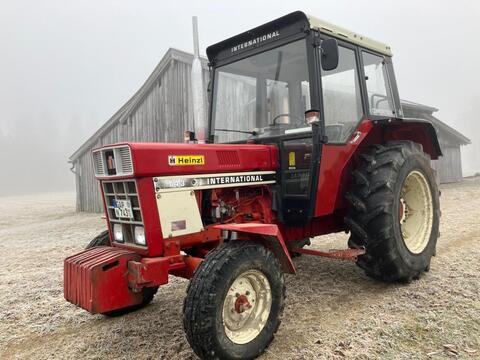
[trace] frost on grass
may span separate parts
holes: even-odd
[[[441,201],[443,215],[437,255],[432,262],[431,272],[409,285],[392,285],[374,282],[352,263],[305,256],[295,259],[298,275],[287,277],[287,299],[282,323],[275,339],[262,358],[267,359],[380,358],[417,359],[450,357],[474,358],[480,355],[480,305],[478,276],[480,268],[480,184],[479,179],[443,186]],[[106,226],[99,214],[80,214],[74,212],[74,193],[0,198],[0,250],[3,256],[0,271],[0,358],[138,358],[195,359],[182,331],[182,304],[187,281],[171,277],[168,285],[161,288],[151,305],[135,313],[111,319],[89,314],[66,302],[63,297],[62,270],[64,257],[79,251]],[[312,247],[324,249],[345,247],[347,235],[337,234],[315,239]]]

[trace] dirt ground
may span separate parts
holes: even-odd
[[[441,206],[443,214],[437,256],[433,259],[430,273],[408,285],[390,285],[376,282],[368,278],[353,263],[306,256],[296,259],[297,276],[287,276],[287,299],[282,324],[273,342],[261,359],[318,359],[349,358],[415,359],[455,357],[462,358],[480,358],[480,213],[480,179],[470,179],[458,184],[442,186]],[[0,249],[1,256],[0,277],[0,359],[19,358],[56,358],[195,359],[182,330],[182,303],[188,281],[171,277],[171,283],[162,287],[151,305],[137,312],[118,318],[108,318],[98,315],[91,315],[64,300],[62,284],[62,262],[65,257],[81,250],[91,238],[104,229],[104,222],[98,214],[79,214],[74,212],[74,194],[47,194],[42,195],[0,198]],[[314,248],[340,248],[345,246],[346,234],[339,234],[316,239],[313,243]]]

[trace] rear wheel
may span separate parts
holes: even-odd
[[[278,261],[272,252],[260,245],[249,241],[232,241],[223,244],[209,254],[197,269],[189,285],[184,305],[184,326],[188,341],[195,352],[201,359],[252,359],[261,354],[272,340],[279,326],[284,303],[284,279]]]
[[[362,164],[352,173],[355,183],[351,192],[346,195],[350,206],[348,215],[345,220],[351,231],[349,246],[353,248],[365,246],[367,251],[365,255],[359,257],[357,263],[370,276],[383,281],[409,281],[420,276],[424,271],[428,271],[431,258],[434,254],[439,231],[439,194],[429,157],[423,152],[421,145],[408,141],[396,141],[381,145],[377,145],[367,154],[362,155]]]

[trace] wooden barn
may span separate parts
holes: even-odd
[[[103,208],[98,183],[94,177],[93,164],[91,154],[91,149],[104,145],[124,141],[139,141],[182,142],[184,130],[193,129],[193,106],[191,86],[191,66],[193,59],[193,54],[170,48],[157,66],[139,90],[99,129],[71,156],[70,160],[74,166],[76,189],[76,211],[102,212]],[[434,162],[434,166],[437,170],[440,182],[450,182],[459,181],[462,177],[460,146],[470,143],[469,139],[433,116],[436,108],[405,101],[401,103],[406,117],[419,117],[431,121],[437,130],[444,157]],[[209,77],[207,59],[202,59],[203,74],[205,88]]]
[[[434,126],[436,130],[443,155],[440,159],[432,161],[433,168],[437,171],[438,181],[441,183],[448,183],[460,181],[462,176],[461,146],[466,145],[472,142],[465,136],[453,128],[441,121],[432,114],[439,109],[432,107],[408,101],[402,100],[402,106],[405,118],[421,118],[430,121]]]
[[[83,211],[102,212],[103,208],[98,183],[95,179],[91,154],[92,149],[106,144],[125,141],[183,142],[185,129],[193,129],[193,104],[191,90],[191,65],[193,61],[193,54],[170,48],[140,89],[98,130],[71,156],[70,160],[74,166],[76,189],[76,205],[77,211]],[[204,70],[204,85],[208,82],[209,73],[206,59],[202,59],[202,66]]]

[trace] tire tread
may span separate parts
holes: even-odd
[[[427,175],[434,178],[434,173],[430,166],[430,159],[423,151],[423,147],[419,144],[409,141],[390,141],[383,145],[373,145],[368,152],[359,156],[359,165],[352,173],[354,183],[350,192],[345,196],[349,206],[349,212],[345,219],[346,225],[350,228],[351,234],[348,244],[352,247],[367,246],[367,253],[359,258],[357,263],[365,272],[369,276],[384,281],[409,281],[420,276],[429,266],[429,262],[422,270],[415,270],[411,268],[401,259],[394,246],[393,215],[391,211],[395,193],[394,193],[399,171],[409,157],[414,157],[422,163],[429,172]],[[438,213],[434,215],[439,216],[439,209],[435,209]]]

